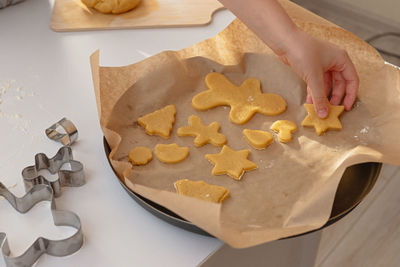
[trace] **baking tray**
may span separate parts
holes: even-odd
[[[346,169],[342,177],[337,190],[329,220],[321,228],[299,235],[302,235],[325,228],[339,220],[351,212],[365,197],[372,189],[380,173],[382,163],[370,162],[350,166]],[[166,208],[132,191],[116,176],[117,179],[130,196],[140,205],[145,209],[157,217],[173,225],[192,232],[199,234],[210,236],[210,234]],[[103,138],[104,149],[109,163],[115,174],[117,175],[110,162],[109,157],[111,150],[105,138]]]

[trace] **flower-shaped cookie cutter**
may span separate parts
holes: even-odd
[[[52,125],[48,128],[45,131],[45,135],[46,134],[48,138],[58,142],[60,142],[64,145],[71,145],[77,140],[78,136],[78,131],[74,124],[71,121],[64,117],[59,121]],[[64,131],[66,133],[62,133],[56,130],[61,127]]]
[[[29,190],[23,197],[19,198],[14,195],[0,182],[0,196],[2,196],[12,205],[14,209],[21,213],[25,213],[30,210],[33,206],[42,201],[47,201],[51,202],[51,208],[54,224],[58,226],[69,226],[75,228],[77,231],[68,238],[60,240],[50,240],[43,237],[39,237],[35,241],[22,255],[15,257],[10,256],[10,250],[7,239],[6,234],[0,231],[0,253],[4,258],[7,267],[11,267],[32,266],[39,258],[44,253],[54,256],[66,256],[72,254],[80,249],[83,243],[83,234],[81,228],[81,223],[79,218],[75,213],[68,211],[57,210],[52,188],[46,185],[36,185]]]
[[[72,149],[68,146],[62,146],[53,158],[48,158],[46,154],[42,153],[35,154],[35,165],[24,168],[22,174],[26,191],[30,190],[34,185],[43,184],[49,185],[53,190],[55,197],[61,196],[61,187],[66,186],[73,187],[77,187],[85,184],[85,178],[83,165],[81,162],[73,160]],[[58,179],[51,181],[38,173],[43,169],[47,169],[52,174],[58,173]],[[70,170],[63,170],[62,166],[68,163],[70,164]]]

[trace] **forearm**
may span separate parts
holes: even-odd
[[[277,0],[219,0],[220,2],[240,19],[244,23],[260,38],[278,55],[282,55],[286,53],[288,49],[288,45],[293,41],[290,40],[298,30],[297,26],[293,22],[282,7]]]

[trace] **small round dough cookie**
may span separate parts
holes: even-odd
[[[142,0],[82,0],[83,3],[87,6],[91,8],[93,8],[102,13],[107,14],[111,13],[114,14],[120,14],[128,11],[136,7],[141,1]]]
[[[151,161],[152,159],[152,150],[149,148],[141,146],[140,146],[133,148],[129,153],[129,161],[134,165],[144,165]]]
[[[184,160],[189,154],[189,148],[187,147],[181,147],[176,144],[177,143],[174,143],[170,144],[157,144],[155,148],[155,154],[156,156],[161,162],[170,164],[173,163],[178,163]]]

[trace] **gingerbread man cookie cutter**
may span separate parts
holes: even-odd
[[[82,186],[85,182],[84,168],[82,163],[73,159],[72,150],[70,146],[78,139],[78,131],[74,124],[71,121],[64,117],[59,121],[55,123],[45,130],[45,132],[48,138],[58,142],[61,142],[64,146],[60,148],[54,157],[48,158],[46,154],[42,153],[35,154],[35,165],[24,168],[22,174],[26,191],[30,190],[34,185],[41,184],[50,185],[56,198],[61,195],[61,187],[67,186],[70,187],[75,187]],[[44,169],[47,169],[52,174],[58,174],[58,178],[54,181],[52,181],[39,174],[40,170]],[[64,164],[70,164],[70,170],[63,170],[62,168]],[[60,126],[64,129],[65,133],[61,133],[57,130]]]
[[[27,191],[35,185],[40,184],[45,184],[51,187],[56,198],[62,194],[61,187],[67,186],[70,187],[77,187],[85,184],[85,178],[83,165],[81,162],[73,160],[72,149],[68,146],[62,146],[53,158],[48,158],[46,154],[42,153],[35,154],[35,165],[24,168],[22,174],[26,191]],[[54,181],[52,181],[39,174],[40,170],[44,169],[47,169],[52,174],[58,173],[58,178]],[[62,166],[67,163],[70,164],[70,170],[63,170]]]
[[[3,196],[11,205],[14,209],[21,213],[25,213],[38,203],[42,201],[49,201],[51,204],[51,208],[54,224],[58,226],[69,226],[75,228],[77,231],[68,238],[60,240],[52,240],[42,237],[37,238],[34,242],[22,255],[15,257],[10,256],[11,252],[8,243],[6,234],[4,232],[0,232],[0,253],[3,257],[7,267],[13,267],[32,266],[39,258],[42,254],[46,254],[54,256],[66,256],[74,253],[80,249],[83,243],[83,234],[81,228],[81,223],[79,217],[74,213],[69,211],[57,210],[52,188],[46,185],[36,185],[29,190],[23,197],[19,198],[14,195],[0,182],[0,196]]]

